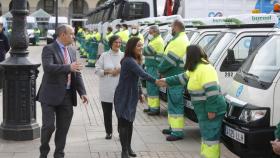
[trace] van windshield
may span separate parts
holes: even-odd
[[[233,38],[234,38],[235,34],[235,33],[228,32],[226,33],[221,33],[214,39],[213,40],[209,45],[206,45],[204,49],[205,49],[207,56],[208,54],[209,60],[212,64],[215,64],[218,59],[223,51]]]
[[[27,23],[27,27],[26,25],[27,29],[34,29],[35,27],[35,23]]]
[[[280,68],[280,36],[274,36],[271,38],[258,49],[244,64],[241,69],[241,74],[244,73],[254,77],[254,79],[260,82],[271,83],[272,83],[274,79],[278,73]]]

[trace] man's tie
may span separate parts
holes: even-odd
[[[64,64],[71,64],[70,58],[66,47],[62,48],[64,49],[64,54],[63,52],[64,56]],[[67,84],[66,89],[70,89],[71,79],[71,74],[70,72],[67,76]]]

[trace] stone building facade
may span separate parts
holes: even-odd
[[[98,0],[58,0],[58,16],[65,16],[69,18],[70,19],[79,19],[86,18],[85,15],[89,12],[94,9]],[[42,9],[49,13],[49,14],[54,16],[55,14],[55,8],[56,0],[28,0],[28,2],[27,6],[30,10],[30,14],[41,8]],[[0,16],[6,13],[11,9],[12,5],[12,0],[0,0]]]

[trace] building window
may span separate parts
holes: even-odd
[[[54,14],[54,0],[44,0],[44,10],[50,14]]]
[[[76,14],[83,14],[84,2],[84,0],[73,0],[73,13]]]

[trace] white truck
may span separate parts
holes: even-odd
[[[280,33],[278,32],[274,34],[263,44],[256,50],[251,55],[242,66],[240,70],[236,74],[226,96],[225,95],[228,107],[223,124],[223,129],[222,136],[223,142],[227,148],[242,158],[250,158],[252,157],[257,158],[262,157],[269,158],[274,157],[270,142],[275,139],[274,132],[276,126],[280,121],[280,68]]]
[[[47,44],[51,43],[53,41],[53,37],[55,33],[55,27],[56,21],[56,17],[50,17],[49,20],[49,27],[47,33]],[[62,24],[68,24],[68,18],[66,17],[58,17],[58,26]]]
[[[267,13],[271,12],[273,8],[273,4],[279,0],[181,0],[180,3],[181,1],[180,7],[178,13],[179,14],[184,18],[195,18],[214,17],[227,16],[231,15],[242,14],[246,14],[251,13],[254,9],[258,9],[262,13]]]

